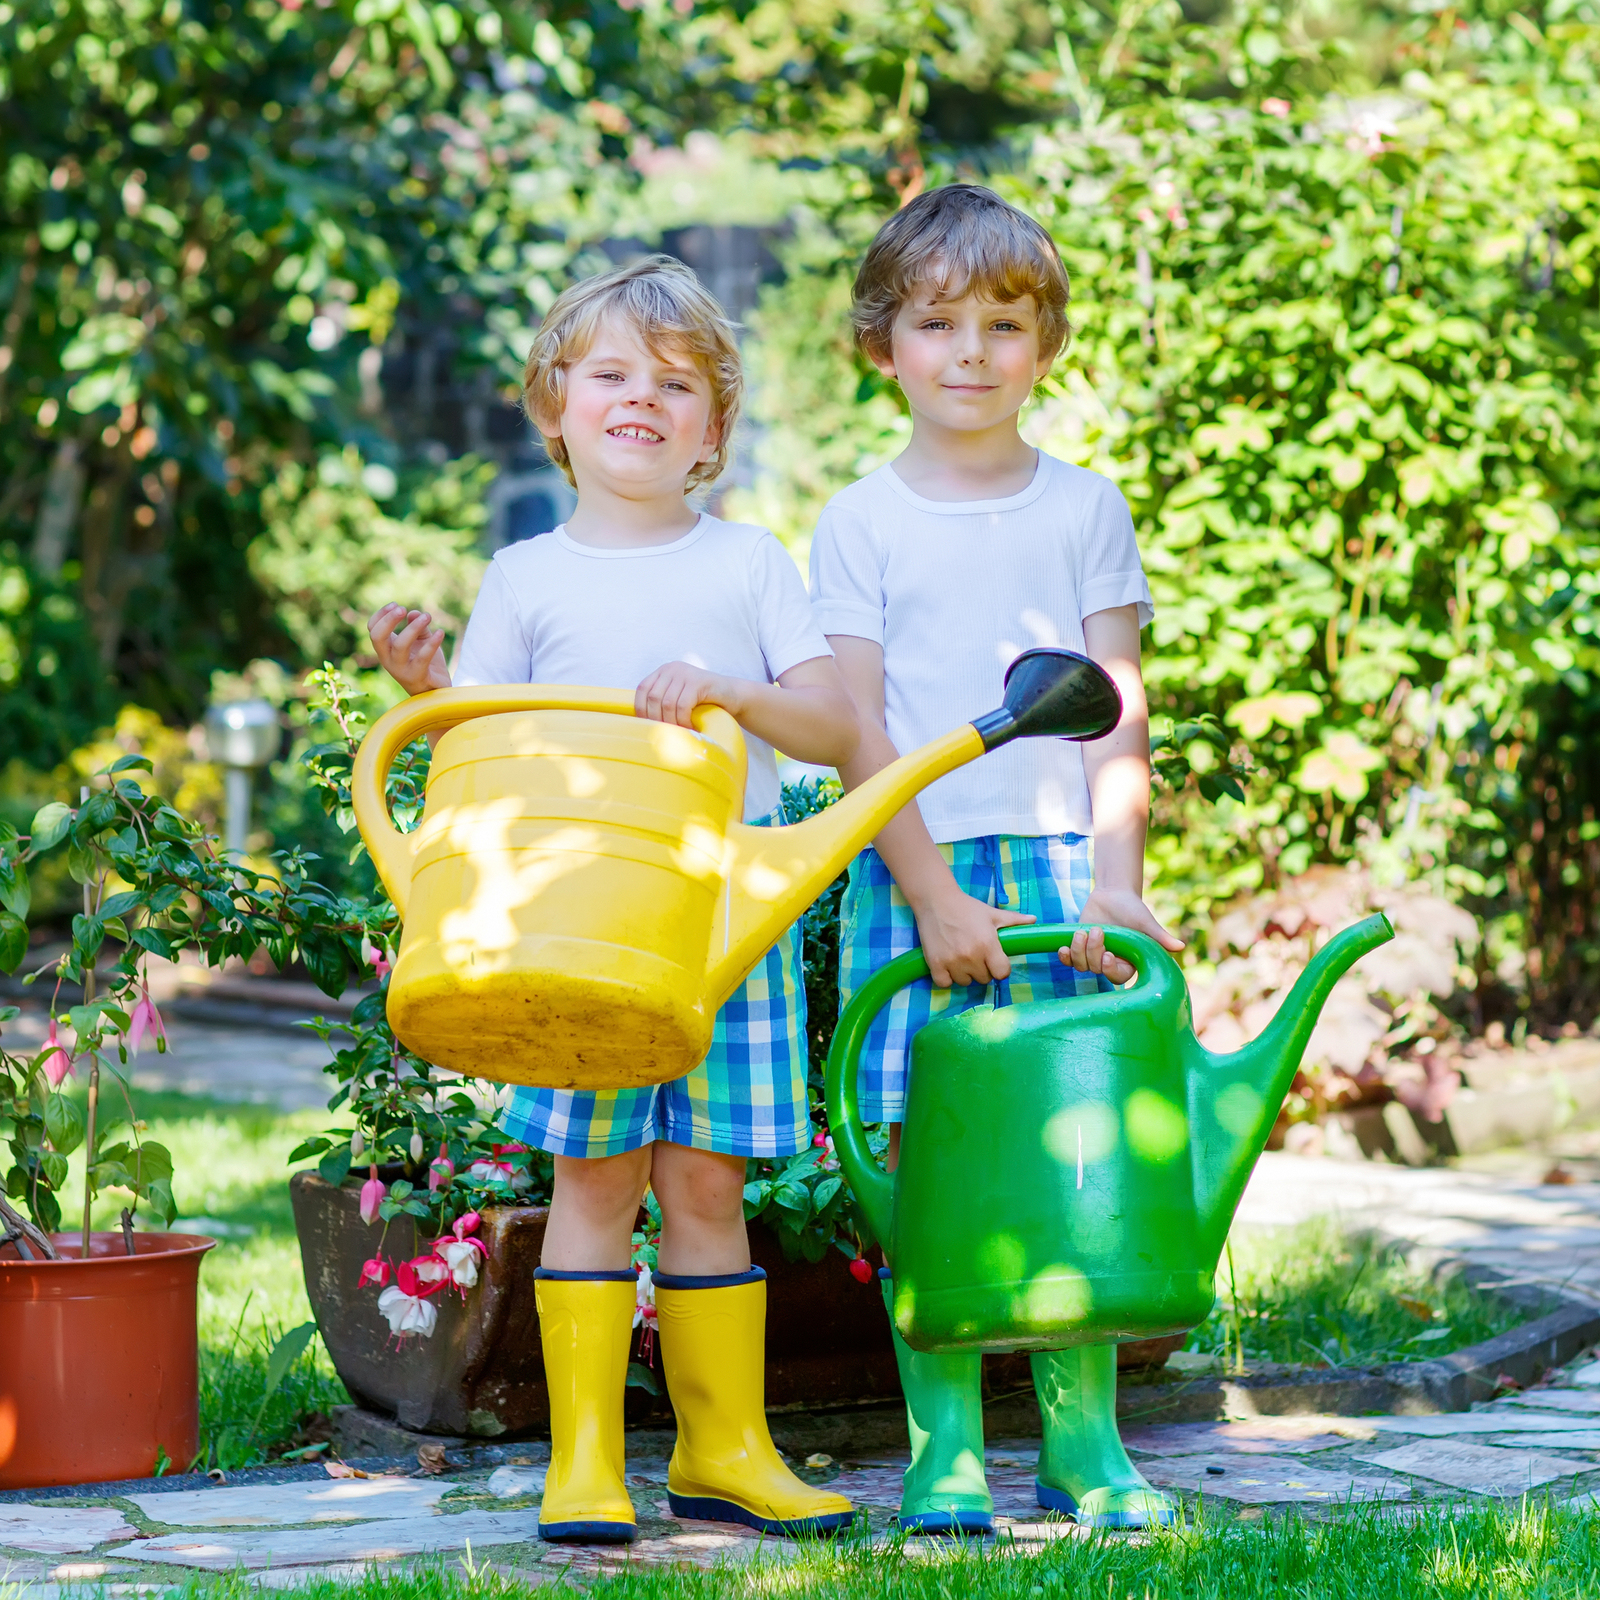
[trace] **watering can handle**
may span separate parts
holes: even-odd
[[[387,777],[396,755],[408,744],[424,734],[482,716],[542,709],[561,709],[635,715],[633,691],[559,685],[519,684],[441,689],[413,696],[384,715],[369,731],[358,752],[351,775],[351,798],[356,820],[386,890],[404,919],[417,839],[416,833],[402,834],[390,820],[385,793]],[[698,706],[694,718],[696,727],[727,715],[714,706]]]
[[[828,1121],[844,1173],[880,1245],[887,1249],[892,1214],[893,1180],[878,1164],[868,1145],[859,1112],[858,1071],[861,1048],[879,1012],[903,988],[929,975],[924,953],[919,948],[897,958],[875,973],[852,999],[839,1019],[826,1065],[826,1101]],[[1000,931],[999,942],[1009,957],[1058,951],[1086,924],[1011,927]],[[1149,980],[1153,958],[1167,954],[1147,936],[1116,927],[1104,927],[1106,947],[1137,967],[1136,988]]]

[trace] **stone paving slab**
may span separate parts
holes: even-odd
[[[50,1555],[86,1553],[111,1540],[132,1537],[139,1531],[128,1523],[121,1512],[113,1508],[72,1508],[8,1504],[0,1506],[0,1547]]]
[[[1213,1495],[1243,1504],[1311,1503],[1338,1504],[1347,1502],[1409,1498],[1410,1490],[1401,1480],[1377,1475],[1307,1466],[1303,1460],[1289,1457],[1242,1456],[1229,1452],[1206,1455],[1192,1455],[1142,1463],[1142,1470],[1155,1486]]]
[[[1586,1414],[1591,1421],[1600,1415],[1600,1392],[1589,1390],[1543,1388],[1508,1397],[1500,1403],[1520,1410],[1524,1409]]]
[[[1360,1420],[1378,1433],[1394,1433],[1426,1438],[1466,1435],[1561,1432],[1581,1433],[1594,1428],[1593,1419],[1579,1416],[1567,1416],[1557,1412],[1543,1412],[1502,1410],[1497,1407],[1485,1410],[1422,1416],[1373,1417]]]
[[[1480,1495],[1502,1496],[1517,1495],[1566,1477],[1594,1470],[1594,1464],[1532,1451],[1499,1449],[1452,1441],[1418,1443],[1387,1451],[1359,1455],[1358,1459],[1393,1472],[1421,1477]]]
[[[1483,1440],[1486,1445],[1524,1449],[1552,1448],[1561,1450],[1600,1451],[1600,1427],[1562,1432],[1541,1432],[1519,1433],[1488,1437]]]
[[[1144,1455],[1179,1456],[1225,1451],[1255,1455],[1297,1455],[1310,1454],[1348,1444],[1351,1437],[1371,1438],[1371,1430],[1358,1424],[1353,1429],[1349,1419],[1318,1417],[1268,1417],[1216,1423],[1160,1424],[1122,1428],[1122,1438],[1128,1449]],[[1334,1422],[1345,1432],[1332,1431]]]
[[[144,1562],[217,1571],[354,1562],[387,1562],[415,1554],[463,1550],[469,1542],[479,1548],[537,1540],[537,1510],[520,1510],[505,1512],[466,1512],[453,1516],[431,1516],[354,1525],[327,1525],[314,1528],[203,1534],[170,1533],[115,1552]]]
[[[441,1498],[455,1485],[445,1482],[383,1477],[366,1479],[325,1479],[322,1483],[183,1491],[176,1494],[139,1494],[126,1496],[150,1521],[181,1527],[204,1528],[301,1525],[327,1522],[409,1518],[435,1510]]]

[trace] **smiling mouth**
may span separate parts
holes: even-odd
[[[631,440],[653,444],[664,442],[664,436],[649,427],[636,424],[631,424],[608,429],[607,434],[614,438]]]
[[[995,390],[999,385],[958,384],[943,386],[950,391],[960,393],[986,394]]]

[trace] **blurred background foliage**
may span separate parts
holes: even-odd
[[[725,0],[502,4],[497,0],[0,0],[0,724],[6,814],[72,786],[86,746],[179,739],[171,783],[214,794],[189,728],[212,693],[268,692],[300,724],[303,674],[326,658],[364,672],[362,617],[379,598],[423,602],[458,624],[487,555],[510,536],[509,494],[541,466],[511,404],[531,327],[570,278],[663,242],[709,276],[737,256],[754,397],[738,465],[716,506],[776,527],[800,559],[826,497],[894,454],[907,426],[899,396],[852,353],[844,315],[861,246],[901,198],[952,177],[991,182],[1050,225],[1073,273],[1077,338],[1027,419],[1031,439],[1114,477],[1133,504],[1159,609],[1146,649],[1156,710],[1179,724],[1211,712],[1248,743],[1257,773],[1244,803],[1164,796],[1151,854],[1155,895],[1210,966],[1208,931],[1224,902],[1270,895],[1315,866],[1416,883],[1482,918],[1485,936],[1460,956],[1455,1022],[1590,1023],[1600,1005],[1596,635],[1596,11],[1592,0],[1529,5],[1171,0]],[[256,848],[321,840],[329,828],[284,761],[261,803]],[[330,835],[326,873],[358,874]]]

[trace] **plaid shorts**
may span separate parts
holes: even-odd
[[[936,990],[926,977],[899,991],[877,1016],[863,1043],[858,1081],[860,1112],[864,1122],[899,1122],[903,1118],[910,1047],[915,1033],[929,1021],[986,1004],[995,1006],[1096,992],[1112,986],[1099,976],[1066,967],[1052,953],[1014,959],[1008,980]],[[988,904],[1034,915],[1040,924],[1076,922],[1092,888],[1091,840],[1084,835],[1066,834],[1054,836],[981,836],[938,846],[962,891]],[[912,911],[876,850],[868,848],[852,864],[841,910],[840,1006],[892,959],[921,945]]]
[[[681,1079],[657,1085],[617,1090],[577,1091],[518,1086],[500,1118],[500,1125],[513,1139],[552,1153],[591,1159],[637,1149],[657,1140],[745,1157],[788,1156],[806,1147],[814,1136],[808,1111],[806,1017],[799,926],[790,927],[718,1013],[707,1058]]]

